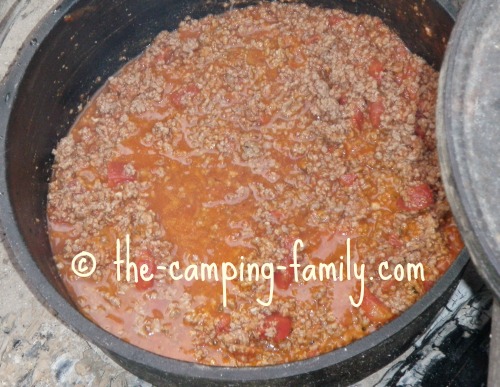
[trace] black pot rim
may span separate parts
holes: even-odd
[[[41,21],[28,37],[0,86],[0,156],[3,160],[0,169],[0,226],[5,234],[10,259],[23,280],[38,300],[62,322],[72,330],[108,353],[115,354],[121,358],[131,360],[147,368],[154,368],[166,373],[195,378],[226,382],[264,381],[291,377],[317,371],[329,366],[342,363],[353,357],[361,355],[368,349],[386,341],[394,334],[413,322],[450,288],[460,275],[469,260],[467,252],[463,250],[444,275],[440,278],[429,292],[400,316],[371,334],[344,347],[314,358],[278,365],[258,367],[232,367],[210,366],[167,358],[147,351],[123,341],[99,327],[82,315],[61,296],[42,273],[31,256],[17,225],[9,197],[6,170],[6,140],[10,114],[17,96],[17,89],[37,48],[28,44],[35,36],[40,44],[54,26],[79,0],[64,0]]]

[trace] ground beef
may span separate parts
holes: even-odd
[[[61,276],[82,311],[105,329],[134,344],[163,355],[201,363],[236,366],[277,364],[315,356],[345,345],[372,332],[416,302],[444,272],[462,247],[441,184],[435,146],[434,121],[437,73],[422,60],[409,52],[397,36],[377,18],[298,4],[267,3],[181,23],[177,31],[161,33],[143,54],[110,79],[97,96],[90,102],[66,138],[58,144],[48,200],[48,217],[52,247]],[[220,280],[175,281],[168,270],[179,275],[187,267],[215,263],[220,270],[223,263],[285,266],[271,276],[275,287],[273,302],[265,306],[255,300],[268,300],[270,280],[243,278],[229,282],[225,301]],[[305,242],[297,261],[303,266],[345,262],[349,237],[352,261],[364,265],[364,302],[358,308],[349,301],[349,294],[358,299],[362,288],[359,280],[295,281],[289,266],[295,239]],[[120,256],[126,259],[126,235],[130,235],[129,258],[154,279],[133,281],[117,280],[116,241],[121,239]],[[425,276],[402,281],[381,279],[378,269],[386,261],[388,274],[405,265],[422,263]],[[71,269],[72,260],[80,251],[92,252],[98,265],[90,278],[78,278]]]

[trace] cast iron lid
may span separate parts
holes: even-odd
[[[437,122],[438,148],[441,161],[443,178],[448,198],[466,245],[478,270],[497,296],[500,298],[500,97],[500,6],[498,0],[468,1],[461,12],[449,42],[448,49],[441,72]]]

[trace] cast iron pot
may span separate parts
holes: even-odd
[[[495,295],[495,300],[493,309],[489,363],[488,385],[497,385],[500,378],[500,369],[498,365],[500,358],[500,203],[500,167],[498,153],[499,142],[500,100],[500,80],[498,76],[500,69],[500,25],[498,21],[500,14],[500,3],[496,0],[483,0],[479,2],[470,1],[464,7],[457,22],[458,29],[453,32],[445,59],[440,79],[440,88],[437,113],[437,128],[438,148],[442,169],[442,175],[451,207],[477,270]]]
[[[157,385],[210,385],[248,383],[258,385],[316,385],[347,384],[363,378],[401,354],[448,300],[468,259],[464,251],[447,272],[422,299],[401,316],[374,333],[344,348],[307,360],[277,366],[232,368],[206,366],[161,357],[124,342],[95,325],[79,313],[62,284],[53,261],[47,233],[46,214],[46,199],[53,158],[51,152],[73,123],[81,107],[109,76],[116,72],[125,62],[139,54],[162,29],[173,29],[188,15],[194,18],[225,11],[228,6],[221,1],[183,0],[66,0],[43,20],[28,40],[0,88],[0,154],[3,159],[0,170],[0,215],[14,265],[33,292],[47,308],[74,331],[95,344],[126,369]],[[422,56],[438,70],[453,23],[453,18],[438,1],[376,0],[359,2],[348,0],[319,0],[306,2],[312,6],[339,7],[354,13],[366,13],[379,16],[397,31],[412,51]],[[250,4],[238,2],[238,7]]]

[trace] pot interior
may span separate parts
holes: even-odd
[[[8,235],[16,254],[16,245],[22,245],[30,255],[21,264],[26,278],[32,270],[40,270],[49,284],[31,284],[35,289],[39,286],[52,286],[68,303],[73,304],[58,275],[52,256],[47,233],[46,212],[46,200],[53,159],[52,152],[60,139],[66,135],[72,124],[85,104],[107,79],[129,60],[140,54],[160,31],[174,29],[188,15],[194,19],[228,10],[228,3],[218,0],[211,1],[189,0],[115,0],[111,1],[89,0],[68,0],[42,23],[30,39],[37,39],[37,44],[25,50],[20,57],[20,66],[11,70],[6,87],[11,99],[0,106],[0,130],[5,130],[4,156],[5,160],[5,182],[1,183],[8,192],[9,208],[17,230]],[[437,1],[375,0],[371,1],[307,0],[308,5],[341,8],[353,13],[366,13],[380,17],[396,31],[412,51],[421,56],[438,70],[454,21]],[[239,1],[233,6],[242,7],[253,3],[248,1]],[[31,259],[36,265],[25,264]],[[371,366],[379,366],[380,360]]]

